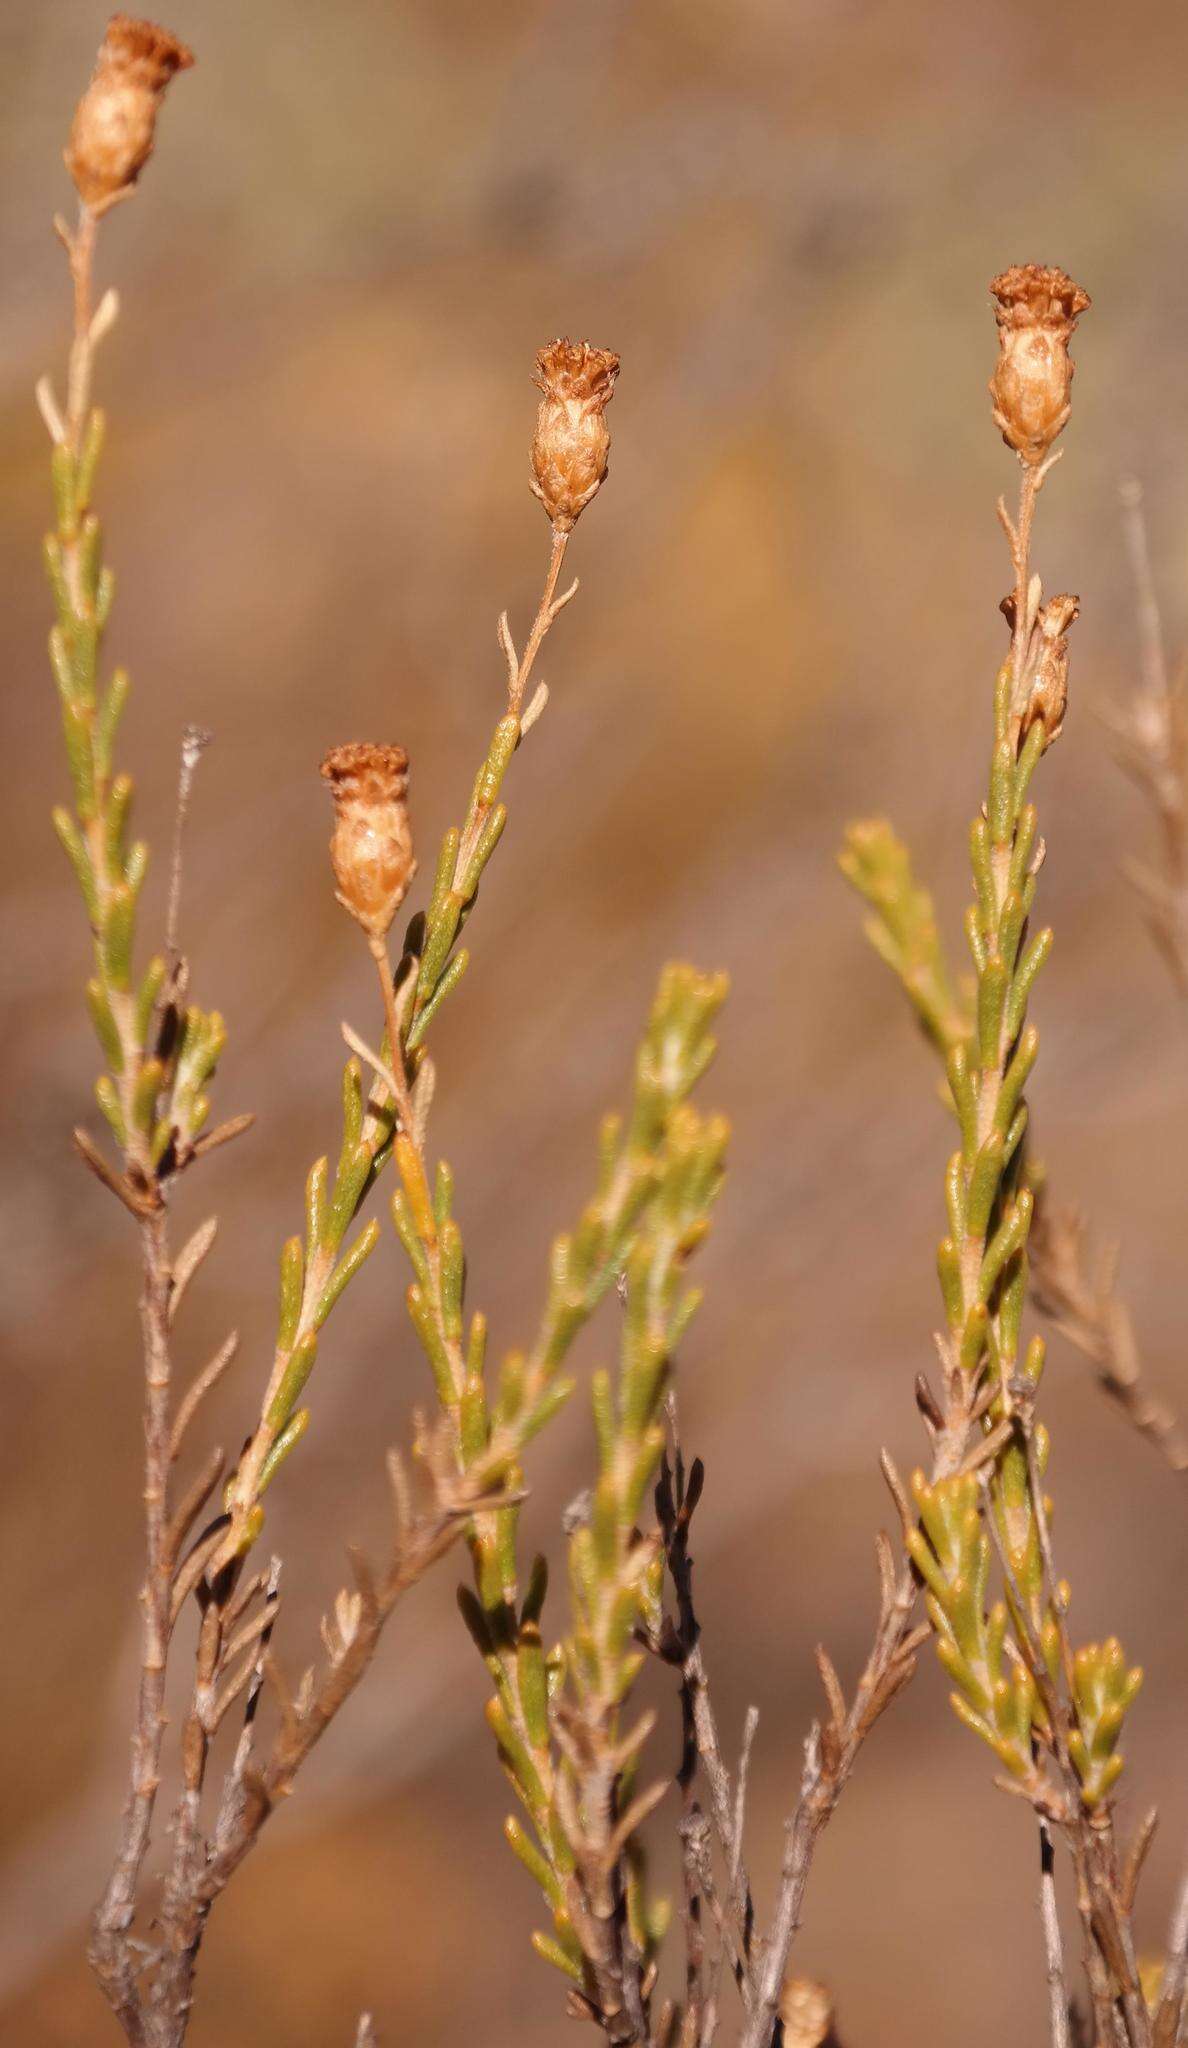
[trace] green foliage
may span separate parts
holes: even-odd
[[[119,670],[105,688],[99,681],[99,655],[111,597],[111,577],[103,568],[101,530],[89,504],[104,433],[103,414],[92,411],[75,442],[55,442],[50,468],[57,527],[45,540],[44,554],[57,617],[49,639],[50,662],[58,689],[66,754],[75,810],[55,809],[54,824],[79,882],[94,939],[96,972],[87,989],[88,1006],[107,1066],[96,1093],[118,1143],[147,1175],[153,1170],[152,1135],[156,1122],[156,1094],[148,1105],[140,1086],[147,1045],[128,997],[137,900],[147,861],[142,844],[128,850],[125,839],[131,787],[128,777],[111,775],[111,750],[127,694],[127,676]],[[159,1087],[165,1080],[163,1069],[155,1075]]]
[[[972,1474],[913,1486],[921,1521],[907,1545],[925,1584],[940,1660],[954,1685],[953,1707],[1019,1779],[1032,1776],[1035,1735],[1053,1740],[1041,1701],[1043,1685],[1070,1691],[1068,1749],[1090,1808],[1103,1802],[1123,1766],[1115,1745],[1142,1674],[1128,1671],[1116,1642],[1076,1652],[1070,1689],[1052,1591],[1066,1609],[1068,1587],[1048,1588],[1040,1520],[1052,1507],[1033,1490],[1048,1461],[1047,1431],[1014,1418],[1021,1399],[1028,1415],[1045,1359],[1042,1340],[1034,1337],[1020,1361],[1019,1346],[1028,1282],[1028,1241],[1036,1199],[1026,1142],[1028,1114],[1023,1094],[1038,1053],[1038,1035],[1026,1018],[1031,992],[1053,945],[1049,928],[1030,936],[1029,925],[1044,850],[1028,788],[1048,739],[1039,719],[1021,737],[1011,660],[996,676],[993,743],[986,803],[970,829],[973,898],[964,923],[975,976],[968,1013],[954,996],[930,894],[915,881],[909,856],[889,825],[879,820],[851,826],[839,860],[844,874],[872,908],[866,935],[900,980],[946,1070],[947,1094],[961,1138],[944,1176],[948,1229],[936,1258],[946,1321],[948,1366],[966,1378],[985,1430],[1003,1438],[988,1467],[985,1492]],[[993,1515],[1009,1574],[1004,1597],[987,1608],[985,1596],[991,1561],[985,1513]]]
[[[838,862],[844,875],[873,911],[863,927],[870,942],[899,979],[928,1037],[943,1057],[965,1040],[969,1031],[969,1016],[955,993],[940,940],[932,896],[915,880],[908,851],[885,819],[853,822],[847,829]]]
[[[912,1491],[923,1525],[908,1534],[909,1552],[925,1584],[927,1610],[936,1632],[938,1657],[955,1689],[950,1699],[960,1718],[986,1741],[1011,1774],[1023,1780],[1033,1775],[1032,1728],[1039,1710],[1036,1684],[1020,1657],[1005,1657],[1008,1617],[1006,1602],[996,1601],[987,1614],[985,1602],[991,1547],[982,1523],[977,1477],[968,1474],[930,1486],[920,1471],[913,1475]]]
[[[461,980],[469,957],[464,951],[451,958],[454,946],[474,906],[482,876],[503,832],[507,815],[505,806],[497,801],[507,769],[523,735],[519,717],[510,712],[499,720],[477,775],[463,827],[450,827],[443,839],[420,944],[411,930],[407,949],[420,959],[406,1042],[408,1051],[416,1051],[441,1004]]]
[[[87,1006],[107,1068],[96,1083],[96,1098],[131,1171],[142,1187],[186,1164],[209,1115],[208,1087],[227,1039],[222,1017],[192,1006],[175,1009],[166,999],[166,965],[155,959],[136,990],[132,980],[137,908],[149,856],[143,841],[128,842],[132,779],[112,769],[113,748],[129,691],[128,673],[118,668],[105,685],[100,674],[100,657],[114,589],[111,573],[103,564],[101,527],[90,506],[104,435],[104,415],[96,409],[52,448],[51,471],[56,528],[45,540],[44,557],[57,617],[48,642],[57,687],[75,810],[56,807],[52,820],[78,880],[94,942],[95,971],[86,986]]]
[[[1091,1643],[1077,1651],[1074,1661],[1074,1693],[1077,1724],[1070,1737],[1070,1751],[1082,1782],[1085,1804],[1093,1809],[1105,1800],[1123,1769],[1123,1760],[1115,1751],[1127,1711],[1142,1685],[1143,1673],[1139,1667],[1128,1668],[1122,1648],[1115,1637],[1102,1644]]]
[[[596,1376],[593,1390],[598,1466],[589,1519],[574,1530],[568,1550],[573,1627],[566,1654],[573,1685],[588,1710],[606,1711],[620,1702],[637,1674],[640,1658],[628,1647],[643,1616],[648,1568],[655,1562],[654,1546],[640,1540],[636,1526],[653,1485],[665,1439],[662,1402],[673,1352],[699,1298],[681,1287],[683,1265],[709,1229],[709,1212],[719,1187],[728,1132],[723,1118],[702,1119],[687,1102],[672,1112],[665,1145],[662,1178],[642,1217],[624,1263],[625,1309],[617,1385],[606,1375]]]
[[[703,1238],[721,1179],[727,1129],[722,1119],[700,1117],[687,1098],[714,1055],[711,1023],[725,995],[725,980],[673,965],[664,972],[636,1063],[634,1103],[627,1119],[608,1118],[601,1129],[597,1191],[575,1230],[554,1244],[543,1320],[530,1352],[511,1354],[503,1368],[491,1422],[473,1364],[475,1325],[466,1370],[458,1372],[461,1301],[426,1300],[426,1283],[443,1264],[429,1233],[428,1191],[410,1168],[394,1210],[414,1268],[415,1321],[447,1412],[454,1420],[462,1465],[500,1471],[569,1389],[556,1376],[573,1339],[617,1278],[625,1299],[618,1374],[595,1373],[592,1390],[598,1465],[588,1511],[576,1514],[567,1550],[571,1624],[565,1641],[546,1653],[539,1628],[547,1579],[539,1558],[520,1597],[515,1507],[477,1518],[472,1543],[476,1590],[461,1593],[462,1613],[496,1686],[486,1714],[504,1767],[530,1825],[509,1819],[507,1838],[540,1887],[552,1917],[552,1934],[533,1937],[539,1953],[597,1997],[596,1970],[587,1949],[591,1892],[620,1853],[624,1861],[627,1921],[641,1954],[649,1957],[667,1922],[663,1902],[649,1901],[636,1827],[649,1802],[632,1800],[645,1719],[624,1736],[620,1720],[643,1659],[636,1633],[655,1605],[661,1561],[656,1537],[639,1529],[663,1448],[662,1404],[674,1349],[698,1299],[681,1284],[684,1264]],[[440,1233],[448,1180],[434,1222]]]
[[[360,1062],[351,1058],[343,1070],[342,1139],[332,1179],[326,1157],[313,1163],[306,1184],[306,1239],[298,1278],[283,1297],[272,1372],[260,1422],[241,1463],[234,1497],[241,1516],[258,1496],[264,1471],[275,1471],[280,1391],[292,1382],[301,1346],[321,1327],[378,1240],[379,1225],[372,1221],[344,1254],[344,1240],[392,1154],[398,1115],[387,1085],[379,1076],[365,1090]],[[506,808],[496,800],[523,732],[520,720],[510,714],[500,720],[478,772],[463,827],[449,829],[443,840],[428,908],[410,922],[398,980],[406,997],[400,1016],[401,1046],[393,1050],[385,1031],[381,1056],[402,1061],[413,1078],[423,1066],[428,1028],[465,973],[470,955],[454,946],[473,909],[480,881],[506,823]],[[402,1183],[392,1200],[392,1215],[416,1276],[407,1298],[410,1317],[432,1366],[439,1395],[460,1426],[465,1395],[466,1437],[476,1456],[487,1444],[491,1427],[480,1377],[468,1388],[461,1351],[462,1241],[449,1212],[448,1190],[440,1217],[435,1219],[417,1147],[408,1132],[395,1139]],[[519,1435],[522,1443],[549,1418],[557,1400],[544,1391]]]

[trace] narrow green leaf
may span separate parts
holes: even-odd
[[[96,792],[90,710],[76,698],[63,698],[61,708],[63,734],[78,816],[83,823],[93,819],[96,811]]]
[[[318,1341],[316,1334],[310,1331],[297,1344],[287,1362],[275,1395],[268,1409],[265,1419],[268,1429],[279,1434],[284,1429],[311,1374],[317,1357]]]
[[[444,836],[440,851],[426,919],[427,927],[432,930],[440,916],[445,897],[453,883],[460,841],[460,835],[457,828],[451,828]]]
[[[508,1844],[538,1885],[551,1905],[560,1905],[562,1896],[559,1883],[539,1849],[532,1843],[518,1819],[509,1816],[504,1824],[504,1834]]]
[[[55,511],[59,529],[63,537],[73,537],[77,516],[77,472],[74,456],[64,441],[55,444],[51,457],[51,479]]]
[[[280,1298],[277,1345],[278,1351],[288,1351],[295,1339],[301,1311],[305,1268],[301,1239],[294,1236],[288,1239],[282,1249],[280,1271]]]
[[[338,1264],[316,1307],[314,1314],[314,1329],[320,1328],[344,1290],[378,1243],[381,1232],[379,1221],[373,1218],[364,1228],[352,1246]]]
[[[108,981],[119,991],[127,990],[130,976],[136,901],[135,892],[125,882],[118,882],[109,890],[100,944],[103,969]]]
[[[110,777],[112,749],[115,734],[128,698],[130,683],[128,672],[122,668],[116,668],[95,714],[93,744],[96,774],[104,779]]]
[[[152,1058],[144,1063],[136,1079],[132,1095],[132,1116],[136,1127],[147,1136],[151,1133],[156,1121],[157,1102],[164,1080],[164,1070],[160,1059]]]
[[[127,1129],[117,1091],[109,1075],[100,1075],[95,1084],[95,1094],[98,1105],[108,1122],[121,1148],[126,1149],[128,1141]]]
[[[508,766],[519,743],[521,729],[518,718],[509,714],[501,720],[495,730],[477,788],[477,803],[484,808],[491,806],[497,797]]]
[[[135,997],[134,1022],[138,1045],[143,1045],[147,1039],[154,1009],[165,980],[167,968],[164,958],[158,955],[151,960]]]
[[[97,517],[92,513],[83,517],[80,524],[78,547],[78,563],[80,580],[86,600],[93,607],[101,565],[102,535],[100,523]]]
[[[106,428],[106,414],[101,408],[93,408],[89,414],[83,436],[77,470],[76,487],[78,510],[82,512],[89,508],[92,498],[95,475],[104,444]]]
[[[311,1165],[306,1184],[306,1258],[311,1260],[321,1244],[327,1216],[327,1204],[329,1169],[328,1157],[323,1156]]]
[[[559,1970],[580,1987],[583,1982],[583,1972],[579,1963],[568,1955],[556,1940],[536,1929],[531,1936],[531,1945],[538,1955]]]
[[[51,534],[46,536],[43,545],[45,566],[52,590],[59,624],[64,627],[73,616],[73,607],[65,572],[62,546],[57,536]]]
[[[342,1160],[352,1158],[361,1136],[364,1111],[364,1100],[360,1062],[353,1058],[345,1064],[342,1077],[343,1133]]]
[[[1015,756],[1009,741],[1003,739],[996,744],[992,760],[988,814],[988,822],[991,842],[994,847],[1006,847],[1010,842],[1015,816]]]
[[[306,1432],[310,1419],[310,1409],[302,1408],[292,1415],[272,1445],[263,1462],[257,1487],[257,1495],[263,1495],[276,1472]]]
[[[476,892],[483,873],[495,850],[501,837],[507,821],[507,811],[505,805],[500,804],[495,807],[483,828],[475,848],[474,855],[463,879],[462,890],[465,901],[469,902]]]
[[[414,1282],[407,1290],[405,1304],[433,1373],[439,1399],[448,1413],[455,1413],[460,1392],[455,1384],[452,1364],[430,1305],[427,1291]]]
[[[420,1044],[443,1003],[458,985],[469,964],[470,956],[467,949],[462,948],[444,970],[432,994],[425,1003],[407,1036],[408,1051],[414,1051]]]
[[[465,1259],[462,1236],[457,1224],[451,1217],[441,1226],[440,1239],[441,1303],[444,1332],[448,1341],[457,1341],[461,1337],[463,1326],[463,1302],[465,1283]]]
[[[463,1460],[466,1465],[474,1463],[486,1449],[489,1438],[489,1427],[484,1386],[481,1380],[468,1376],[463,1387],[459,1407],[459,1436]]]
[[[516,1653],[518,1692],[528,1739],[537,1750],[547,1750],[550,1738],[547,1685],[544,1653],[538,1627],[532,1622],[522,1627]]]
[[[950,1328],[956,1329],[962,1326],[964,1318],[963,1293],[959,1253],[953,1239],[945,1238],[938,1249],[938,1274]]]
[[[1017,970],[1007,1006],[1007,1028],[1011,1039],[1017,1035],[1023,1023],[1031,991],[1038,974],[1050,954],[1053,942],[1053,934],[1051,928],[1045,928],[1031,941]]]
[[[113,1072],[118,1074],[123,1069],[123,1049],[115,1019],[103,985],[97,978],[92,977],[86,984],[86,1001],[95,1031]]]
[[[56,833],[73,867],[82,892],[89,919],[94,928],[98,922],[98,903],[95,878],[88,850],[82,836],[68,811],[63,806],[56,806],[51,815]]]

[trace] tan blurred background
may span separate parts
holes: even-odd
[[[512,820],[474,922],[474,967],[440,1029],[436,1141],[456,1166],[476,1299],[510,1343],[535,1311],[547,1238],[583,1198],[597,1113],[617,1097],[658,964],[673,952],[729,967],[735,988],[709,1093],[734,1119],[733,1175],[703,1272],[709,1295],[682,1362],[687,1435],[710,1467],[697,1551],[708,1651],[733,1745],[749,1699],[760,1707],[751,1858],[766,1902],[815,1698],[810,1649],[823,1635],[850,1680],[870,1634],[880,1443],[908,1466],[921,1447],[910,1383],[929,1358],[946,1131],[928,1066],[832,865],[843,821],[873,807],[893,813],[958,926],[966,822],[980,784],[1005,565],[992,507],[1011,470],[988,420],[989,276],[1009,260],[1060,261],[1091,288],[1066,459],[1044,501],[1037,558],[1050,587],[1080,589],[1072,718],[1043,778],[1046,906],[1059,938],[1037,1005],[1045,1045],[1032,1100],[1054,1180],[1125,1246],[1125,1276],[1154,1380],[1184,1402],[1185,1020],[1117,872],[1151,827],[1113,767],[1093,708],[1134,684],[1132,604],[1116,508],[1120,474],[1143,476],[1170,636],[1183,639],[1188,538],[1188,141],[1182,116],[1188,21],[1179,5],[837,0],[337,0],[176,0],[170,19],[201,61],[172,91],[158,162],[103,235],[101,268],[125,302],[101,372],[113,428],[100,493],[120,586],[110,645],[135,678],[123,752],[139,776],[141,824],[163,850],[182,722],[215,728],[194,811],[183,923],[198,992],[230,1019],[220,1107],[260,1111],[259,1131],[209,1167],[187,1214],[219,1204],[223,1232],[182,1328],[183,1362],[240,1326],[243,1361],[219,1411],[228,1444],[244,1429],[273,1328],[275,1249],[299,1220],[303,1171],[333,1136],[341,1016],[376,1032],[363,954],[330,896],[318,758],[334,740],[399,737],[414,756],[414,820],[426,851],[458,809],[501,696],[494,618],[505,603],[522,633],[544,569],[548,529],[525,484],[534,348],[565,330],[621,351],[611,479],[573,544],[584,590],[546,650],[553,705],[512,772]],[[65,783],[44,656],[45,447],[30,388],[65,346],[63,267],[47,223],[67,194],[58,152],[104,18],[83,0],[0,9],[0,576],[5,626],[3,1377],[0,2033],[41,2048],[114,2040],[79,1950],[122,1794],[137,1560],[138,1374],[128,1222],[71,1161],[68,1129],[92,1114],[79,907],[45,815]],[[456,1622],[448,1564],[392,1625],[378,1667],[214,1920],[200,1975],[194,2048],[345,2043],[364,2004],[389,2042],[531,2048],[562,2037],[558,1982],[528,1951],[534,1895],[499,1838],[506,1799],[481,1721],[484,1678]],[[797,1956],[834,1986],[849,2048],[978,2048],[1045,2037],[1033,1830],[949,1712],[931,1663],[872,1743],[821,1852]],[[1118,1626],[1149,1672],[1130,1740],[1123,1817],[1162,1803],[1141,1932],[1159,1945],[1188,1826],[1185,1488],[1126,1432],[1058,1341],[1046,1384],[1061,1551],[1084,1634]],[[315,1387],[315,1424],[269,1518],[292,1591],[281,1646],[298,1667],[339,1578],[342,1543],[381,1529],[380,1444],[401,1438],[424,1384],[389,1240],[332,1324]],[[588,1451],[581,1399],[533,1457],[530,1531],[551,1548]],[[607,1355],[613,1315],[581,1355]]]

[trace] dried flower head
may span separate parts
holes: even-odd
[[[567,533],[595,494],[607,473],[610,436],[604,415],[619,371],[619,358],[612,352],[559,338],[538,353],[535,380],[543,393],[531,452],[532,488],[543,504],[555,528]]]
[[[778,2010],[783,2029],[784,2048],[822,2048],[830,2036],[833,2020],[832,2000],[826,1987],[809,1978],[790,1976],[785,1979],[780,1995]]]
[[[990,286],[996,300],[1000,355],[990,386],[994,419],[1008,445],[1028,464],[1040,464],[1068,419],[1074,365],[1067,349],[1078,318],[1090,305],[1089,295],[1061,269],[1034,265],[1015,265],[995,278]]]
[[[1038,606],[1033,617],[1020,678],[1013,696],[1011,726],[1016,745],[1020,747],[1037,720],[1044,729],[1044,752],[1061,733],[1067,705],[1069,660],[1068,633],[1079,612],[1079,598],[1065,592]],[[1009,596],[1000,606],[1013,633],[1015,617],[1015,600]]]
[[[167,86],[176,72],[194,64],[193,53],[165,28],[121,13],[111,17],[90,84],[77,105],[64,160],[83,202],[94,211],[101,211],[131,189],[153,150],[156,116]]]
[[[355,743],[332,748],[321,764],[321,772],[330,785],[335,807],[335,828],[330,845],[339,901],[371,937],[384,937],[417,872],[406,800],[408,757],[401,746]]]

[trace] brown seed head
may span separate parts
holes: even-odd
[[[1089,295],[1059,268],[1017,264],[1001,274],[990,285],[996,301],[1000,356],[990,384],[994,419],[1005,440],[1028,465],[1041,463],[1069,417],[1071,383],[1074,366],[1067,349],[1078,318],[1090,305]]]
[[[1014,692],[1011,715],[1011,733],[1018,749],[1035,723],[1042,724],[1045,752],[1062,730],[1067,706],[1069,660],[1068,633],[1079,612],[1079,598],[1070,594],[1059,594],[1040,606],[1032,623],[1021,676]],[[1013,596],[1004,600],[1001,607],[1013,634],[1015,609]]]
[[[408,756],[400,746],[355,743],[332,748],[321,764],[321,773],[329,783],[335,806],[335,828],[330,845],[339,901],[371,937],[384,937],[417,872],[407,807]]]
[[[781,1990],[778,2010],[783,2026],[784,2048],[823,2048],[830,2035],[833,2019],[832,1998],[824,1986],[808,1978],[788,1976]]]
[[[132,187],[152,152],[157,112],[169,82],[177,71],[190,67],[195,61],[192,52],[166,29],[121,13],[111,17],[90,84],[77,105],[64,160],[83,202],[95,212],[103,210]]]
[[[587,343],[558,339],[539,352],[534,380],[543,392],[531,453],[532,487],[558,531],[569,532],[607,474],[610,435],[604,416],[619,370],[618,356]]]

